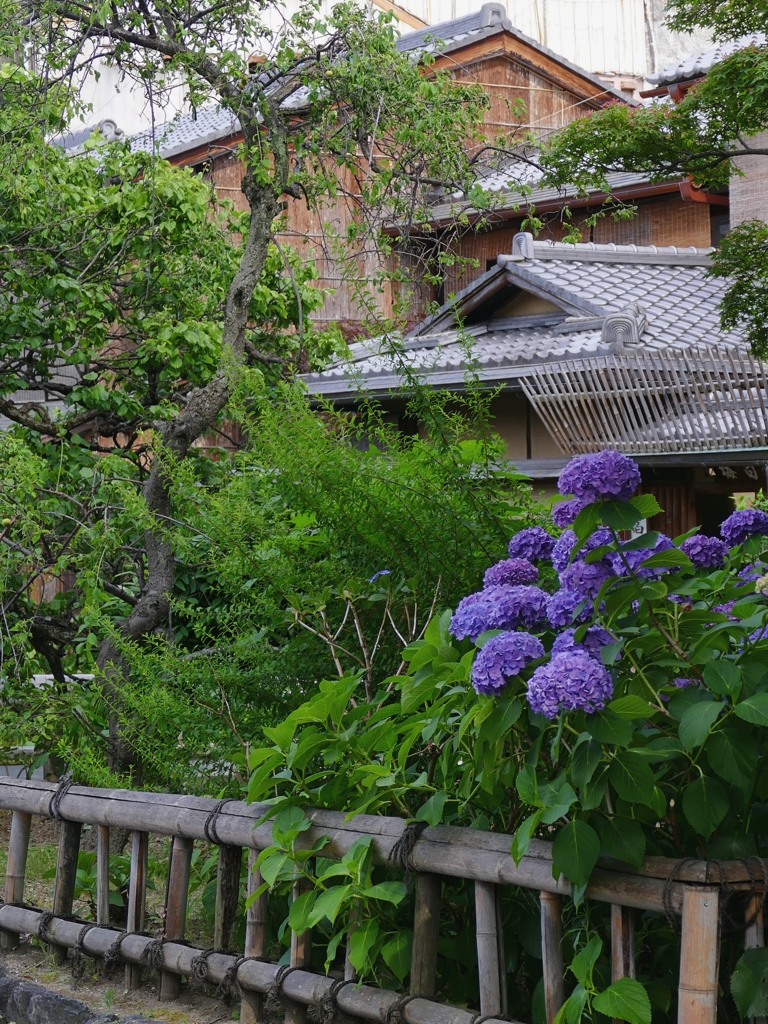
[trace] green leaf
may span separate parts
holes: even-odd
[[[683,552],[674,548],[658,552],[643,561],[643,566],[648,568],[669,567],[690,567],[692,564],[690,558]]]
[[[709,689],[717,695],[726,696],[736,700],[741,689],[741,672],[739,666],[730,661],[720,659],[706,665],[702,674]]]
[[[538,792],[538,783],[534,766],[525,764],[519,772],[516,778],[515,783],[518,794],[523,802],[531,806],[540,807],[543,805]]]
[[[625,977],[620,979],[612,984],[603,992],[593,998],[592,1002],[593,1008],[607,1016],[626,1021],[630,1024],[651,1024],[651,1007],[649,998],[643,986],[637,980]]]
[[[586,539],[597,529],[600,519],[599,503],[591,503],[581,510],[575,520],[572,527],[577,537],[577,548],[581,546]]]
[[[611,744],[624,747],[631,743],[633,730],[631,725],[608,710],[587,717],[585,727],[592,736],[604,744]]]
[[[632,503],[615,500],[607,500],[600,503],[599,510],[601,520],[616,531],[629,530],[644,517]]]
[[[706,839],[709,837],[725,816],[729,808],[729,798],[724,788],[717,780],[707,776],[703,776],[696,780],[687,787],[683,795],[683,808],[685,816],[693,828]]]
[[[416,820],[425,821],[433,827],[439,824],[442,819],[444,807],[449,795],[443,791],[439,791],[432,795],[418,810],[415,816]]]
[[[757,693],[747,698],[736,705],[734,709],[736,715],[743,720],[752,724],[764,726],[768,724],[768,694],[764,693]]]
[[[591,988],[592,982],[592,974],[594,966],[602,950],[603,943],[599,937],[594,936],[582,949],[578,951],[571,962],[570,969],[580,984]]]
[[[710,737],[706,749],[708,761],[713,770],[725,781],[737,786],[744,787],[751,785],[759,756],[759,747],[756,739],[743,729],[725,727],[719,730]]]
[[[768,1012],[768,946],[746,951],[738,961],[731,977],[731,993],[741,1018],[747,1018],[765,1016]]]
[[[308,892],[304,893],[292,902],[289,909],[288,922],[291,929],[299,934],[303,933],[310,926],[309,923],[311,913],[318,895],[317,890],[311,890]]]
[[[649,703],[638,696],[630,694],[611,701],[608,705],[609,709],[617,716],[627,721],[631,721],[650,718],[655,710]]]
[[[372,919],[366,919],[350,934],[349,945],[349,961],[359,974],[365,973],[368,955],[378,938],[379,932],[378,923]]]
[[[685,711],[680,721],[679,730],[679,738],[685,750],[690,752],[704,742],[718,717],[724,708],[722,703],[714,701],[695,703]]]
[[[616,791],[621,798],[630,802],[638,802],[650,805],[655,784],[654,775],[644,758],[639,754],[631,750],[618,753],[611,762],[609,769],[609,778]]]
[[[610,856],[639,867],[642,863],[645,853],[646,845],[645,836],[641,827],[633,819],[613,817],[605,819],[601,826],[600,832],[603,845]]]
[[[391,903],[396,906],[405,898],[407,891],[405,884],[399,881],[383,881],[363,890],[361,894],[363,897],[383,900]]]
[[[586,884],[599,855],[600,843],[597,835],[591,827],[579,819],[575,819],[559,830],[554,840],[552,851],[553,859],[552,876],[558,878],[561,873],[577,886],[582,886]]]
[[[580,788],[590,781],[602,756],[602,747],[598,741],[591,737],[579,743],[574,749],[571,762],[571,776],[573,783]]]
[[[412,930],[403,929],[396,932],[395,936],[382,947],[381,953],[384,961],[402,985],[410,970],[413,936]]]
[[[518,828],[514,836],[510,851],[513,858],[518,866],[530,847],[530,841],[533,833],[538,826],[543,812],[540,810],[533,815],[524,820]]]
[[[332,887],[321,893],[317,898],[311,911],[308,915],[308,927],[314,927],[326,917],[333,924],[340,909],[351,890],[351,885],[340,885]],[[292,909],[296,904],[298,900],[292,905]]]
[[[650,494],[642,494],[631,498],[629,503],[635,508],[642,518],[649,518],[663,511],[654,495]]]

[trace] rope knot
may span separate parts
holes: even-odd
[[[402,833],[392,848],[388,858],[388,862],[399,866],[404,870],[404,881],[407,887],[410,883],[411,875],[416,869],[413,859],[413,851],[422,834],[429,826],[427,821],[411,821],[406,824]]]

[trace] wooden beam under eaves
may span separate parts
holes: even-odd
[[[425,22],[391,0],[372,0],[374,5],[384,11],[391,11],[400,22],[414,29],[421,29],[428,26],[428,22]]]

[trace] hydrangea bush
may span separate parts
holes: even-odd
[[[577,911],[601,855],[636,866],[647,856],[722,860],[768,854],[768,769],[764,755],[768,707],[768,515],[753,509],[735,511],[722,525],[720,538],[690,534],[672,539],[653,531],[626,540],[635,524],[662,511],[651,495],[636,495],[641,476],[635,462],[615,451],[575,458],[562,473],[550,524],[521,529],[454,610],[435,614],[422,637],[405,648],[402,671],[383,680],[373,703],[361,702],[357,677],[322,683],[320,693],[278,727],[265,731],[274,744],[253,753],[250,798],[342,809],[350,813],[382,813],[507,832],[515,860],[524,858],[534,837],[552,842],[553,876],[568,878]],[[638,925],[639,963],[632,1008],[611,1003],[609,976],[595,987],[605,957],[599,936],[602,924],[582,926],[566,952],[582,970],[584,948],[592,950],[588,985],[580,979],[557,1024],[607,1016],[645,1024],[675,1019],[676,937],[664,920],[649,914]],[[505,938],[518,971],[510,991],[517,1019],[537,1019],[529,999],[537,969],[524,950],[525,900],[510,893],[504,899],[517,900]],[[467,951],[441,970],[445,998],[469,998],[461,985]],[[461,950],[462,925],[456,922],[450,949]],[[723,1019],[739,1019],[732,1003]]]

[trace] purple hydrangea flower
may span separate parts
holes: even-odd
[[[734,512],[721,524],[720,531],[721,535],[729,547],[742,543],[750,536],[755,534],[768,535],[768,514],[758,509],[745,509]]]
[[[521,585],[533,583],[538,579],[539,575],[538,569],[529,561],[523,558],[509,558],[498,562],[486,570],[483,580],[485,587],[503,584],[510,585]]]
[[[551,596],[547,604],[547,618],[552,628],[561,628],[576,623],[591,621],[593,614],[593,605],[582,594],[572,591],[561,589]],[[574,618],[575,609],[581,604],[583,606],[577,617]]]
[[[613,683],[610,673],[603,665],[583,651],[567,651],[554,656],[550,662],[537,668],[528,683],[527,698],[532,710],[554,720],[560,711],[583,710],[590,714],[602,709],[613,694]]]
[[[628,575],[624,560],[626,561],[632,571],[639,577],[653,578],[671,570],[667,567],[643,568],[643,563],[654,554],[661,551],[672,549],[675,545],[665,534],[660,534],[652,548],[638,549],[614,553],[608,556],[614,572],[618,576],[624,576]]]
[[[729,615],[737,601],[734,599],[727,602],[722,603],[712,607],[711,611],[726,615],[735,621],[738,621],[737,617]]]
[[[559,502],[552,507],[551,516],[553,522],[557,527],[562,528],[568,527],[572,525],[579,513],[585,506],[586,503],[579,499],[571,499],[565,501]]]
[[[556,540],[545,530],[541,527],[530,527],[520,531],[509,541],[508,552],[510,558],[524,558],[530,561],[545,560],[550,558]]]
[[[551,650],[552,656],[568,651],[582,651],[593,657],[600,658],[600,650],[607,644],[614,642],[614,638],[604,628],[597,626],[589,626],[581,641],[577,642],[574,639],[576,631],[574,628],[567,629],[556,638]]]
[[[586,597],[595,598],[603,585],[612,575],[611,569],[601,563],[588,563],[576,560],[558,575],[563,589],[574,591]]]
[[[469,595],[461,600],[451,620],[450,631],[458,640],[468,637],[474,642],[481,633],[493,629],[514,629],[520,626],[531,628],[541,624],[545,619],[548,594],[536,586],[520,586],[492,585],[479,592]]]
[[[696,568],[721,568],[729,552],[726,544],[718,538],[697,534],[688,538],[680,545],[680,549],[688,556]]]
[[[736,575],[745,582],[755,582],[765,573],[767,566],[762,562],[753,562],[743,567]]]
[[[576,533],[569,529],[563,532],[555,544],[552,554],[552,564],[556,571],[561,572],[568,566],[574,546],[577,542]],[[605,528],[599,528],[587,540],[585,544],[576,554],[576,559],[583,559],[589,551],[602,546],[612,544],[612,538],[609,530]]]
[[[603,499],[614,499],[626,501],[634,494],[641,482],[640,470],[633,460],[615,450],[606,450],[598,453],[579,456],[571,460],[563,470],[558,481],[558,491],[564,495],[570,494],[588,504]]]
[[[495,695],[502,690],[510,677],[518,674],[528,663],[544,656],[544,647],[539,639],[526,632],[503,632],[490,639],[475,656],[472,669],[472,683],[475,690],[480,694]]]
[[[691,610],[693,606],[693,600],[689,595],[669,594],[667,599],[681,606],[686,610]]]
[[[678,677],[673,680],[673,685],[679,689],[683,689],[687,688],[691,686],[696,686],[698,682],[694,679],[685,677]]]
[[[449,628],[452,635],[460,640],[468,637],[474,642],[479,635],[492,627],[488,624],[490,619],[489,596],[489,591],[485,590],[468,595],[461,599],[453,616]]]

